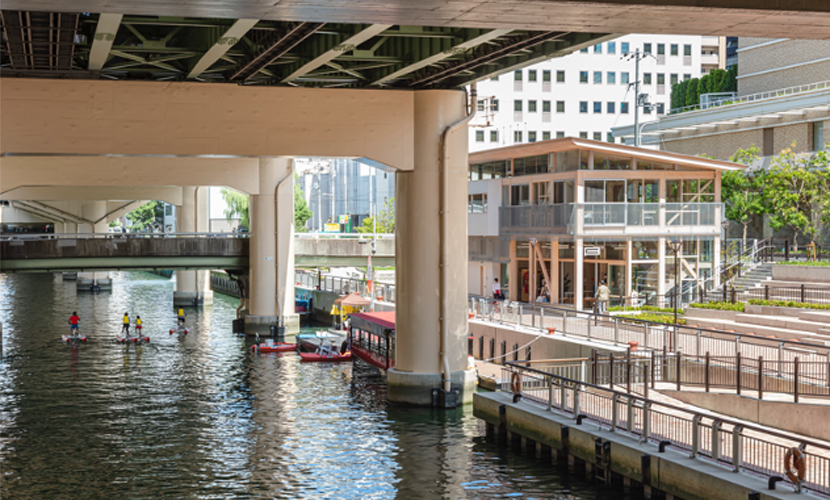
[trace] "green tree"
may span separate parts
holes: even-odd
[[[688,84],[685,97],[685,106],[699,105],[698,79],[691,79]]]
[[[306,222],[314,215],[308,206],[298,182],[299,175],[295,172],[294,177],[294,224],[296,232],[307,232]]]
[[[798,154],[793,151],[795,143],[791,146],[772,158],[765,193],[770,203],[770,225],[775,231],[787,226],[793,229],[794,244],[800,232],[814,241],[822,223],[827,224],[830,220],[830,161],[826,152],[819,152],[814,155],[806,154]]]
[[[148,227],[159,226],[163,226],[164,210],[162,201],[150,201],[132,211],[126,215],[127,219],[131,221],[133,230],[136,231],[141,231]]]
[[[377,213],[377,232],[380,234],[395,234],[395,202],[394,198],[389,198],[385,203],[383,208]],[[374,224],[372,215],[363,219],[362,225],[355,229],[359,233],[372,233]]]
[[[766,178],[764,169],[754,170],[738,170],[723,172],[721,181],[722,199],[725,205],[725,215],[727,219],[740,223],[743,227],[743,241],[745,249],[748,227],[754,216],[763,216],[768,210],[764,194]],[[746,149],[739,149],[729,160],[749,166],[757,159],[761,149],[753,145]]]
[[[231,189],[223,188],[219,191],[227,206],[224,212],[226,219],[229,220],[239,217],[241,226],[250,230],[249,207],[249,195]]]

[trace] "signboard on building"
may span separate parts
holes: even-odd
[[[348,215],[341,214],[340,216],[339,214],[339,223],[342,224],[347,224],[349,219]]]
[[[326,223],[324,228],[324,232],[331,233],[338,233],[340,230],[340,225],[338,224]]]
[[[594,247],[588,246],[590,247],[584,247],[584,256],[589,257],[597,257],[601,256],[601,248],[599,247]]]

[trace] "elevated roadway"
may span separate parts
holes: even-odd
[[[20,235],[0,239],[0,272],[36,272],[130,270],[181,270],[220,269],[247,273],[249,268],[249,239],[247,234],[214,233],[143,234],[139,233],[108,234],[82,234]],[[366,266],[372,250],[371,238],[330,235],[296,234],[295,239],[295,262],[297,266],[320,267]],[[395,240],[393,235],[379,235],[373,263],[380,266],[394,266]]]

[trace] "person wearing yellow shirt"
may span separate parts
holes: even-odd
[[[142,321],[139,315],[136,316],[135,325],[136,335],[140,336],[142,331]]]
[[[122,324],[122,332],[129,336],[130,321],[129,316],[127,312],[125,312],[123,317]]]
[[[180,307],[177,314],[178,316],[178,322],[179,326],[183,328],[185,324],[185,314],[184,309]]]

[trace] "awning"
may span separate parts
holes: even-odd
[[[362,297],[355,292],[345,296],[343,296],[335,300],[335,305],[342,306],[360,307],[370,305],[371,301],[367,299]]]
[[[387,311],[385,312],[356,313],[348,315],[351,319],[351,327],[372,333],[378,335],[388,335],[394,332],[395,328],[395,311]]]

